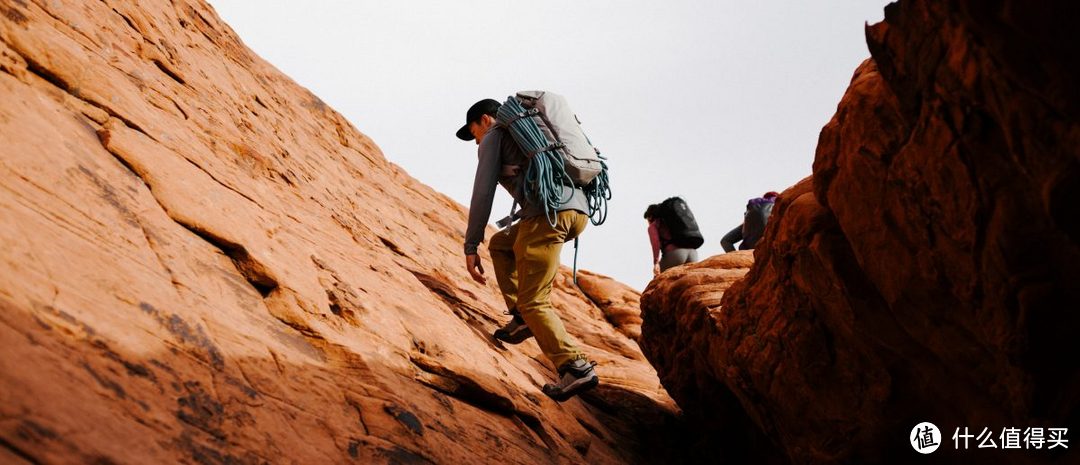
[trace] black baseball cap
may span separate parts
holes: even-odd
[[[501,105],[499,102],[493,99],[484,99],[473,104],[467,111],[465,124],[457,131],[456,136],[463,141],[469,141],[474,139],[474,137],[469,129],[470,124],[478,120],[485,114],[495,116]]]

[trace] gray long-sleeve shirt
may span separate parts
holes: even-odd
[[[517,214],[518,218],[527,218],[545,214],[541,206],[530,205],[526,200],[523,189],[524,171],[528,161],[525,155],[513,140],[505,128],[492,125],[478,148],[478,162],[470,205],[468,224],[465,235],[464,251],[466,255],[476,254],[478,246],[484,239],[486,226],[489,222],[496,185],[501,184],[511,195],[521,207]],[[578,187],[563,186],[562,198],[569,197],[569,201],[559,207],[557,211],[576,210],[588,214],[588,203],[583,191]],[[514,165],[521,169],[513,170]]]

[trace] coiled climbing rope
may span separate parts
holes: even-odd
[[[511,98],[498,110],[497,119],[511,131],[513,136],[530,159],[525,175],[525,194],[528,201],[543,208],[548,222],[554,227],[557,221],[557,210],[570,201],[570,196],[562,198],[563,186],[574,186],[573,181],[566,171],[561,151],[565,146],[559,143],[550,143],[536,124],[514,124],[520,119],[537,115],[538,109],[525,109],[517,98]],[[608,202],[611,198],[611,191],[607,173],[607,166],[601,157],[602,170],[592,182],[582,188],[586,197],[590,222],[594,225],[601,225],[606,219]]]

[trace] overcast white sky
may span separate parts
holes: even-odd
[[[677,194],[686,199],[706,236],[701,258],[721,253],[720,237],[740,222],[747,199],[771,190],[781,191],[810,174],[819,131],[831,117],[858,64],[868,56],[863,24],[881,21],[886,0],[684,1],[508,1],[208,0],[250,48],[333,107],[378,144],[387,157],[424,183],[468,206],[475,166],[475,145],[454,138],[468,106],[482,98],[504,99],[518,90],[541,89],[566,95],[591,139],[608,159],[614,197],[606,224],[588,228],[580,241],[579,267],[610,276],[642,291],[651,279],[650,253],[643,214],[647,205]],[[510,197],[499,189],[491,222],[509,213]],[[570,266],[573,250],[567,246],[562,261]]]

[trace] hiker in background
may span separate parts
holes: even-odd
[[[543,207],[530,204],[524,193],[524,177],[528,160],[504,126],[496,124],[496,116],[501,103],[491,99],[484,99],[471,106],[466,113],[466,124],[457,131],[456,136],[463,141],[476,140],[478,147],[478,163],[474,181],[464,246],[467,270],[474,280],[482,284],[486,283],[485,273],[477,250],[484,238],[497,185],[502,185],[522,208],[513,216],[521,220],[493,235],[488,245],[497,282],[512,319],[495,333],[493,337],[511,344],[518,344],[534,336],[541,350],[557,369],[560,377],[557,382],[543,386],[543,392],[559,402],[596,386],[599,381],[592,364],[569,336],[550,302],[550,295],[563,243],[580,235],[589,221],[587,200],[581,188],[562,185],[561,199],[570,199],[558,208],[553,226],[549,221]]]
[[[736,250],[734,244],[741,241],[738,250],[749,250],[754,248],[763,235],[765,228],[773,206],[779,194],[771,191],[758,198],[750,199],[747,204],[743,223],[730,231],[721,239],[721,244],[726,253]]]
[[[672,267],[697,261],[698,257],[696,249],[702,245],[704,241],[693,215],[684,200],[678,197],[672,197],[659,204],[652,204],[645,210],[644,217],[648,222],[648,232],[652,251],[654,276]]]

